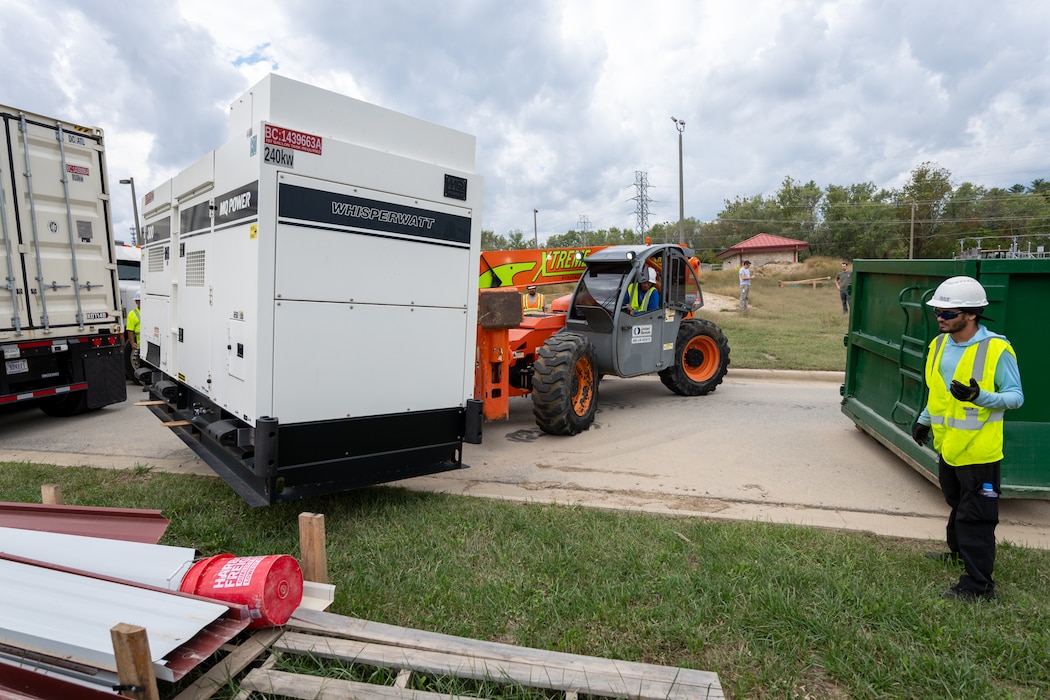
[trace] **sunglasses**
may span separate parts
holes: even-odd
[[[956,318],[965,312],[961,311],[955,311],[939,309],[935,313],[936,317],[941,318],[945,320],[951,320]]]

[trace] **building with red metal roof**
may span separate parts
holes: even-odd
[[[749,260],[756,266],[770,263],[799,262],[799,252],[809,248],[809,242],[788,238],[766,233],[761,233],[743,241],[723,251],[717,253],[715,257],[723,262],[723,266],[740,267],[744,260]]]

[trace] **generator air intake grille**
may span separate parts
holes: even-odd
[[[205,250],[187,252],[185,258],[186,283],[187,287],[201,287],[205,286]]]
[[[148,250],[148,270],[151,272],[161,272],[164,270],[165,252],[162,247],[154,247]]]

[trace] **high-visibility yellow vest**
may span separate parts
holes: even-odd
[[[935,448],[948,465],[957,466],[995,462],[1003,458],[1003,425],[1004,411],[979,407],[973,403],[959,401],[953,397],[939,370],[939,365],[946,343],[947,334],[941,334],[930,343],[925,370],[925,379],[929,389],[928,408],[930,415]],[[973,377],[982,391],[994,391],[994,380],[997,364],[1004,351],[1016,356],[1010,344],[1002,338],[990,337],[966,347],[952,378],[967,386]]]
[[[632,310],[636,312],[643,312],[647,310],[650,299],[655,289],[655,286],[651,286],[642,299],[638,299],[639,283],[630,283],[629,290]]]
[[[522,305],[523,311],[543,311],[544,307],[544,295],[536,293],[534,300],[530,299],[530,295],[526,294],[522,296]]]
[[[141,336],[140,309],[137,307],[130,310],[128,316],[128,320],[126,326],[126,330],[135,332],[135,340],[137,345],[139,345]]]

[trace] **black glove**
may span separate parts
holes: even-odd
[[[971,378],[969,386],[964,385],[957,380],[953,380],[950,386],[950,391],[953,396],[960,401],[972,402],[980,395],[980,389],[975,379]]]
[[[929,438],[931,430],[930,426],[916,422],[912,429],[912,436],[914,440],[920,447],[925,445]]]

